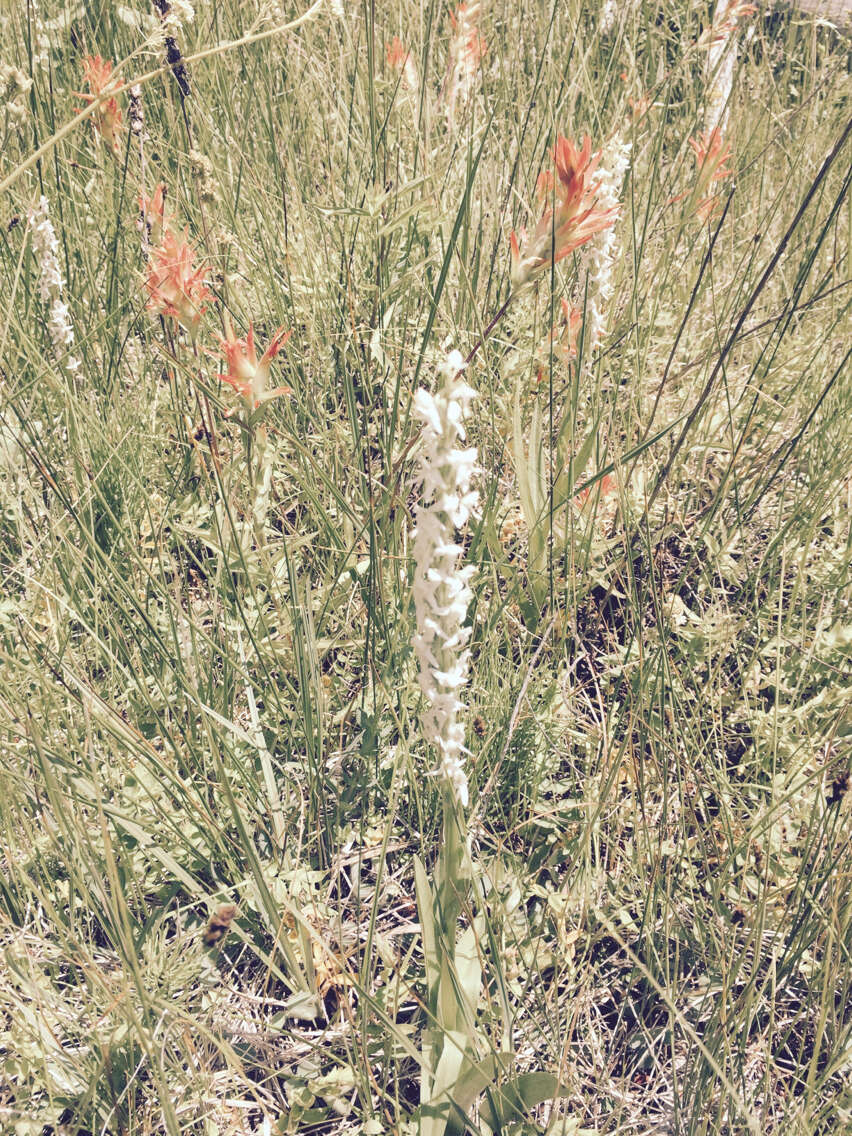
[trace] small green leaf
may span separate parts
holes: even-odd
[[[434,998],[440,978],[440,964],[438,958],[437,940],[438,934],[434,916],[432,890],[425,867],[419,857],[414,856],[415,887],[418,911],[420,921],[430,1005],[434,1005]]]
[[[482,970],[474,926],[468,926],[460,937],[456,947],[456,969],[459,988],[464,998],[470,1024],[474,1023],[479,1000],[481,988]]]
[[[481,1106],[481,1115],[486,1124],[495,1131],[500,1131],[510,1124],[521,1124],[533,1108],[546,1101],[552,1101],[568,1094],[568,1090],[551,1074],[538,1072],[519,1076],[489,1095],[489,1099]]]
[[[465,1034],[454,1031],[447,1031],[444,1036],[444,1043],[436,1069],[429,1104],[421,1108],[420,1136],[444,1136],[452,1110],[452,1105],[469,1041]]]

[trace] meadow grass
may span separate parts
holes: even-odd
[[[733,151],[710,216],[699,216],[692,139],[707,127],[709,2],[663,0],[605,5],[489,0],[478,16],[486,51],[448,120],[449,9],[433,0],[334,4],[303,8],[201,0],[169,39],[188,62],[169,71],[157,7],[1,0],[0,64],[13,69],[0,110],[0,825],[0,1130],[4,1133],[416,1133],[426,993],[413,857],[432,869],[441,843],[441,790],[423,734],[412,637],[413,392],[433,385],[450,345],[472,358],[464,376],[478,394],[469,441],[478,448],[480,510],[465,539],[466,563],[476,565],[467,714],[470,849],[479,873],[460,923],[473,926],[484,979],[476,1016],[483,1049],[512,1053],[520,1071],[553,1073],[561,1091],[507,1133],[852,1133],[852,992],[850,507],[852,503],[849,42],[841,30],[781,7],[742,20],[724,138]],[[564,359],[547,338],[565,296],[585,318],[592,304],[581,248],[512,293],[509,232],[536,225],[535,186],[559,134],[630,143],[603,336]],[[210,295],[193,335],[148,305],[151,248],[138,198],[163,182],[170,225],[192,245]],[[269,380],[290,390],[252,413],[219,377],[225,312],[239,336],[252,324],[261,352],[280,326],[292,331]],[[57,346],[42,296],[28,211],[47,198],[74,343]],[[85,57],[113,60],[124,87],[87,100]],[[113,148],[104,130],[109,96],[122,113]],[[493,1115],[480,1099],[466,1121],[477,1134]],[[413,70],[385,55],[397,35]]]

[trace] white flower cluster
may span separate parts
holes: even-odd
[[[29,210],[28,219],[32,234],[33,251],[39,266],[39,291],[42,301],[50,307],[47,325],[51,341],[58,352],[63,353],[73,345],[74,335],[67,306],[62,299],[64,283],[61,274],[58,256],[59,246],[49,214],[49,203],[43,195],[38,206]],[[65,369],[73,374],[79,368],[79,361],[69,354],[64,363]]]
[[[705,121],[708,130],[718,129],[722,132],[725,128],[728,116],[728,106],[733,88],[736,55],[736,51],[728,50],[714,74],[708,92]],[[711,66],[711,75],[713,70]]]
[[[192,4],[185,0],[169,0],[168,6],[163,19],[163,27],[164,35],[174,37],[187,25],[193,22],[195,14]]]
[[[129,122],[131,131],[139,140],[140,147],[149,137],[145,129],[144,106],[142,99],[141,87],[137,84],[132,84],[129,89]]]
[[[724,129],[727,120],[729,100],[732,92],[736,59],[735,36],[736,23],[730,32],[712,40],[708,53],[707,64],[709,80],[707,85],[705,122],[706,130]],[[714,23],[723,16],[726,6],[725,0],[718,0],[714,17]]]
[[[455,123],[457,110],[461,112],[473,93],[485,46],[479,30],[480,6],[479,0],[471,0],[459,5],[453,18],[453,33],[449,46],[447,70],[441,96],[450,129]]]
[[[600,232],[580,250],[581,262],[585,270],[585,297],[580,295],[580,306],[585,301],[587,336],[587,349],[592,350],[597,346],[605,330],[606,312],[612,297],[612,272],[617,250],[616,226],[612,225]],[[611,144],[595,174],[596,188],[596,207],[604,211],[619,206],[622,186],[630,161],[631,143],[617,136]]]
[[[601,35],[608,35],[615,31],[620,19],[622,22],[632,15],[633,10],[637,5],[637,0],[603,0],[601,8],[599,23],[599,30]]]
[[[724,130],[727,123],[729,103],[733,89],[737,55],[737,29],[740,18],[752,10],[740,0],[717,0],[714,12],[710,43],[707,59],[708,78],[705,126],[708,131],[715,129]]]
[[[17,68],[0,62],[0,113],[4,114],[10,124],[18,126],[22,125],[26,117],[28,108],[25,97],[32,86],[32,80]]]
[[[414,397],[413,410],[423,424],[417,482],[421,499],[415,510],[414,548],[415,569],[413,590],[417,627],[412,643],[420,664],[419,685],[430,705],[423,720],[425,738],[436,746],[440,755],[436,773],[445,777],[462,808],[468,804],[468,786],[465,765],[464,725],[457,717],[465,705],[458,696],[468,677],[470,628],[463,626],[472,594],[469,583],[476,570],[474,566],[459,567],[464,551],[455,534],[466,525],[478,503],[478,494],[470,485],[477,468],[476,448],[457,448],[465,439],[464,421],[475,392],[459,378],[465,363],[458,351],[452,351],[441,368],[442,384],[435,396],[421,388]]]
[[[618,6],[615,0],[604,0],[602,7],[600,19],[600,31],[602,35],[607,35],[611,33],[615,27],[618,15]]]
[[[31,64],[33,71],[48,66],[51,52],[51,41],[46,24],[41,16],[37,0],[31,0],[32,24],[32,47]]]

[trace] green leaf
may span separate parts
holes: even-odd
[[[528,1110],[546,1101],[553,1101],[568,1094],[569,1090],[559,1082],[558,1078],[551,1074],[540,1072],[520,1075],[515,1082],[518,1093]]]
[[[440,981],[441,970],[438,953],[438,930],[435,922],[432,890],[425,867],[419,857],[414,856],[415,889],[423,947],[430,1010],[434,1013],[437,992]]]
[[[464,999],[468,1022],[471,1028],[475,1020],[481,989],[482,971],[475,930],[473,926],[468,926],[459,939],[456,948],[456,970],[459,989]]]
[[[452,1106],[469,1042],[467,1035],[456,1031],[447,1031],[444,1035],[444,1042],[433,1080],[430,1102],[421,1108],[420,1121],[420,1136],[444,1136],[451,1114]]]
[[[448,1120],[445,1136],[464,1136],[470,1111],[475,1101],[490,1084],[496,1084],[500,1076],[516,1057],[513,1052],[502,1052],[495,1054],[491,1054],[475,1065],[468,1056],[452,1094],[453,1113]]]
[[[323,1009],[321,999],[307,992],[297,992],[286,1000],[284,1009],[280,1015],[276,1015],[274,1021],[280,1020],[282,1026],[287,1019],[296,1019],[310,1021],[314,1021],[321,1016]]]
[[[489,1099],[481,1107],[481,1117],[489,1127],[497,1133],[508,1125],[522,1123],[533,1108],[546,1101],[552,1101],[568,1094],[568,1090],[551,1074],[539,1072],[519,1076],[489,1095]]]
[[[582,477],[590,458],[598,436],[598,423],[596,422],[584,440],[579,450],[570,462],[570,454],[564,453],[566,438],[564,432],[569,421],[567,417],[561,429],[557,447],[559,467],[562,471],[556,479],[553,489],[554,508],[561,507],[574,496],[574,489]]]

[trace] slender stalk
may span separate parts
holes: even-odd
[[[782,257],[793,234],[801,222],[811,201],[852,133],[852,119],[850,117],[841,135],[825,159],[788,228],[741,312],[734,328],[727,340],[698,399],[689,414],[681,432],[672,449],[648,497],[647,508],[651,508],[670,473],[674,461],[702,408],[706,402],[750,312]]]
[[[510,304],[518,293],[514,292],[509,295],[506,300],[493,317],[484,330],[479,340],[465,359],[466,366],[471,362],[499,321],[505,314]]]

